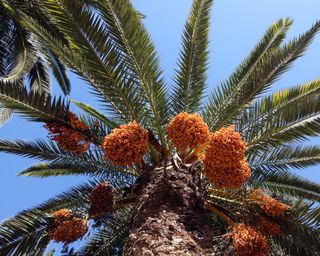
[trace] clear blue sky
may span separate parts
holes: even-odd
[[[269,25],[279,18],[290,16],[295,20],[294,25],[289,34],[289,38],[305,31],[320,17],[320,0],[258,0],[216,0],[214,5],[211,26],[210,38],[211,42],[210,49],[209,89],[223,81],[249,52]],[[87,177],[64,177],[44,179],[38,179],[26,177],[16,177],[17,173],[36,162],[32,160],[8,154],[0,153],[0,178],[1,182],[0,191],[0,220],[8,218],[23,209],[37,205],[48,198],[62,191],[87,179]],[[166,79],[170,84],[180,47],[181,32],[191,4],[191,0],[134,0],[133,2],[139,10],[147,16],[145,23],[153,38],[159,53],[162,67],[165,71]],[[277,82],[274,89],[294,85],[320,77],[320,34],[316,39],[305,56],[299,60],[289,72],[285,74],[283,79]],[[40,124],[28,122],[16,115],[9,123],[0,129],[0,139],[12,139],[16,138],[29,139],[41,138],[46,136],[46,132]],[[94,96],[88,94],[88,86],[72,75],[72,98],[94,104]],[[298,172],[306,177],[320,182],[320,173],[317,167]],[[320,140],[313,139],[312,143],[319,143]],[[54,93],[59,93],[57,86]]]

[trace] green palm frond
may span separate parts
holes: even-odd
[[[172,98],[172,107],[175,115],[181,112],[195,112],[199,110],[200,101],[201,101],[206,84],[206,74],[208,62],[208,38],[210,26],[210,12],[213,0],[198,0],[193,2],[193,5],[188,20],[185,25],[183,37],[182,38],[183,48],[180,54],[179,67],[175,79],[175,85],[173,89],[174,92]]]
[[[63,160],[69,160],[68,159],[72,160],[75,155],[71,153],[67,152],[63,152],[56,144],[49,140],[50,141],[40,140],[40,139],[32,142],[21,140],[12,141],[6,140],[0,140],[0,151],[14,154],[19,155],[25,157],[37,159],[42,160],[57,160],[55,161]]]
[[[318,207],[317,209],[317,203],[311,202],[307,202],[303,200],[299,200],[290,204],[292,205],[291,210],[291,211],[302,224],[312,227],[315,229],[319,229],[320,227],[320,211]]]
[[[292,198],[299,198],[311,200],[320,202],[320,185],[317,183],[304,178],[292,173],[288,172],[277,173],[276,171],[269,171],[269,172],[258,170],[253,170],[254,174],[253,179],[257,179],[259,181],[252,183],[265,188],[271,191],[284,196],[289,196]]]
[[[35,209],[50,213],[64,208],[75,209],[81,209],[86,212],[89,208],[89,197],[91,192],[94,187],[103,182],[107,181],[111,185],[118,191],[120,191],[125,187],[129,186],[134,183],[134,179],[118,179],[120,180],[114,179],[101,178],[99,179],[95,179],[73,187],[62,193],[50,199],[36,207]]]
[[[86,175],[92,177],[99,177],[119,179],[129,179],[136,176],[136,175],[132,170],[118,167],[112,166],[108,163],[102,164],[94,164],[91,162],[87,161],[83,158],[78,159],[74,159],[73,162],[67,160],[64,162],[58,162],[40,163],[27,168],[19,173],[20,176],[28,176],[32,177],[43,178],[59,176],[67,176]]]
[[[102,122],[107,126],[111,128],[114,128],[118,126],[113,120],[111,120],[103,114],[98,111],[89,105],[81,102],[79,102],[75,100],[71,100],[72,102],[73,103],[82,110],[93,117],[96,118]]]
[[[144,97],[146,101],[150,106],[150,109],[153,116],[153,121],[163,146],[166,145],[162,126],[168,117],[168,101],[166,93],[166,89],[162,77],[162,72],[159,67],[159,61],[149,35],[141,21],[140,15],[133,7],[129,0],[121,0],[117,1],[109,0],[104,1],[93,1],[100,11],[102,18],[110,28],[110,32],[115,39],[116,45],[123,54],[127,67],[133,72],[134,76],[138,81],[139,91]]]
[[[121,179],[129,179],[137,175],[132,170],[118,167],[111,165],[105,158],[102,152],[98,151],[89,152],[79,156],[69,152],[65,152],[59,148],[53,143],[51,141],[47,142],[43,140],[38,140],[34,142],[30,142],[19,140],[13,142],[5,140],[0,140],[0,152],[4,152],[16,154],[21,156],[43,160],[51,160],[51,162],[34,166],[26,170],[26,171],[21,174],[27,176],[45,177],[61,175],[85,175],[98,177],[113,178],[118,180]],[[67,166],[71,168],[67,173],[65,169],[59,169],[59,166]],[[72,171],[77,169],[77,172]],[[51,169],[52,166],[55,169]]]
[[[60,98],[53,98],[45,93],[44,94],[40,94],[36,92],[28,92],[25,87],[17,83],[13,84],[8,84],[0,81],[0,100],[2,105],[24,115],[32,120],[37,121],[43,122],[48,121],[55,121],[67,125],[66,119],[66,115],[68,108],[68,103],[66,103]]]
[[[47,246],[50,241],[46,235],[45,230],[47,226],[46,214],[44,212],[37,210],[33,210],[20,213],[15,217],[11,219],[7,220],[2,223],[0,229],[0,255],[12,256],[35,255],[42,255]]]
[[[99,98],[108,111],[122,122],[127,122],[133,120],[142,120],[144,116],[144,105],[140,96],[136,94],[135,83],[133,75],[128,72],[121,60],[120,53],[114,49],[113,43],[110,38],[110,34],[106,29],[105,24],[102,24],[100,18],[92,8],[82,8],[78,1],[73,0],[71,1],[63,1],[57,2],[43,1],[39,7],[47,18],[51,23],[47,24],[41,20],[36,18],[22,7],[15,1],[10,2],[12,8],[22,24],[39,37],[45,46],[52,49],[58,58],[79,75],[92,86],[93,91]],[[66,36],[61,37],[52,32],[52,27],[60,33]],[[64,37],[68,38],[68,44],[65,43]]]
[[[88,166],[81,166],[80,164],[74,163],[58,163],[52,162],[54,163],[40,163],[32,166],[22,171],[17,175],[22,176],[27,176],[40,178],[44,178],[58,176],[65,176],[84,175],[88,175],[97,177],[98,176],[102,174],[101,170],[97,170],[87,169]],[[101,172],[100,174],[97,174],[97,172]]]
[[[129,229],[131,217],[131,209],[121,209],[106,218],[102,225],[94,235],[92,235],[88,243],[76,253],[80,255],[84,254],[92,256],[97,256],[108,255],[106,256],[122,255],[122,249],[125,243],[127,237],[129,233]]]
[[[285,220],[287,221],[286,226],[281,226],[291,235],[286,235],[273,238],[274,242],[286,251],[286,255],[301,255],[314,256],[314,253],[320,251],[320,235],[319,231],[320,217],[320,213],[319,208],[315,207],[315,203],[300,201],[292,202],[290,203],[291,207],[290,211],[296,218],[295,220],[289,219]]]
[[[204,114],[211,129],[216,130],[229,123],[234,121],[238,114],[260,94],[270,87],[279,77],[283,73],[288,70],[293,62],[303,54],[318,32],[320,28],[320,22],[315,23],[310,29],[299,37],[292,40],[280,47],[280,44],[287,30],[291,23],[287,20],[279,23],[283,25],[275,24],[276,28],[283,27],[283,32],[276,44],[271,50],[263,51],[259,50],[260,55],[257,61],[253,63],[257,65],[248,65],[247,72],[243,72],[243,78],[237,78],[237,75],[233,75],[229,81],[216,90],[209,100],[209,103],[206,107]],[[241,67],[240,65],[240,71],[245,71]],[[269,30],[274,32],[272,28]]]
[[[257,71],[261,66],[263,61],[269,57],[275,50],[279,48],[287,33],[292,24],[292,20],[289,18],[285,19],[282,19],[273,24],[265,33],[263,37],[251,53],[240,65],[227,81],[214,91],[209,98],[209,102],[205,106],[204,115],[209,126],[213,129],[217,129],[222,125],[218,123],[222,123],[232,113],[227,113],[226,110],[232,108],[237,102],[241,103],[239,97],[234,97],[240,94],[240,89],[244,91],[246,87],[250,87],[251,90],[254,85],[256,88],[256,84],[252,84],[250,80],[255,76]],[[226,117],[221,116],[223,112]]]
[[[282,109],[271,119],[265,122],[263,126],[254,126],[255,134],[248,139],[249,148],[252,152],[258,149],[277,146],[285,143],[289,143],[306,140],[311,136],[317,136],[320,132],[319,128],[320,116],[320,95],[316,95],[294,105],[289,108]]]
[[[5,8],[1,8],[0,9],[0,47],[0,77],[4,77],[7,73],[7,69],[8,69],[7,65],[8,61],[7,62],[8,57],[13,49],[14,49],[14,45],[12,44],[12,40],[14,36],[14,32],[12,28],[13,26],[13,21],[11,17]],[[2,5],[0,5],[0,7],[2,7]]]
[[[316,256],[315,252],[318,252],[320,248],[320,240],[319,233],[315,230],[307,228],[303,226],[295,226],[295,228],[291,230],[290,235],[285,235],[272,238],[272,241],[281,248],[282,248],[285,253],[284,255],[297,256],[295,255]]]
[[[281,146],[277,147],[272,150],[267,150],[264,152],[257,155],[251,154],[248,157],[248,161],[252,170],[267,171],[277,170],[278,172],[283,171],[287,171],[293,168],[297,169],[301,169],[319,164],[320,162],[320,147],[315,145],[313,146],[296,146]]]
[[[247,203],[250,203],[248,202],[244,202],[246,201],[246,197],[244,191],[240,190],[230,191],[225,191],[224,189],[214,188],[209,188],[208,191],[208,199],[211,200],[218,201],[226,203],[234,204],[240,206],[246,206]]]
[[[41,58],[38,58],[34,65],[31,69],[27,75],[28,81],[29,79],[30,88],[32,92],[37,92],[40,94],[50,94],[51,89],[49,72],[48,68],[44,62]]]
[[[37,51],[34,46],[34,39],[29,31],[26,30],[20,25],[4,7],[2,2],[0,5],[0,25],[1,23],[0,34],[1,39],[0,42],[0,79],[7,82],[22,79],[24,75],[28,73],[31,69],[36,61]]]
[[[237,123],[238,129],[242,134],[247,141],[254,137],[256,133],[260,130],[257,126],[263,126],[275,117],[276,117],[282,112],[291,108],[297,104],[301,104],[302,102],[307,101],[314,96],[320,94],[320,80],[317,79],[303,84],[279,91],[268,96],[258,101],[250,108],[246,109],[238,119]]]
[[[55,211],[63,208],[78,209],[88,209],[89,205],[89,196],[93,188],[98,184],[106,180],[99,180],[97,179],[72,188],[65,192],[30,210],[23,212],[12,218],[2,223],[0,227],[0,253],[7,256],[42,255],[50,240],[48,239],[46,231],[49,225],[48,220],[49,214]],[[132,180],[107,180],[115,189],[120,190],[124,187],[129,185]]]

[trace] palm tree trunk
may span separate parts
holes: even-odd
[[[153,255],[214,255],[212,245],[213,231],[209,225],[209,214],[203,207],[205,195],[205,190],[201,185],[199,168],[202,167],[198,164],[190,166],[182,164],[178,157],[174,157],[163,161],[158,167],[142,176],[142,181],[143,189],[139,192],[133,219],[132,228],[127,242],[124,255],[136,256]]]

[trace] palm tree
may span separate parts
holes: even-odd
[[[320,148],[316,145],[306,146],[297,144],[319,134],[320,108],[319,100],[320,80],[315,80],[268,95],[263,94],[305,51],[320,29],[320,22],[316,22],[307,32],[284,44],[284,40],[292,22],[291,18],[280,19],[271,26],[249,55],[226,81],[216,88],[205,99],[209,21],[212,0],[194,0],[182,37],[183,44],[173,85],[169,87],[165,84],[155,49],[147,32],[141,21],[142,15],[134,9],[129,0],[44,0],[38,1],[10,0],[1,2],[10,17],[41,44],[39,51],[48,48],[58,62],[67,67],[88,83],[104,109],[105,114],[84,103],[70,100],[66,97],[54,97],[42,91],[31,91],[22,84],[23,80],[1,79],[0,84],[0,101],[3,106],[36,122],[42,122],[52,135],[52,140],[21,141],[0,140],[0,150],[45,161],[21,171],[20,175],[44,178],[61,175],[89,175],[89,181],[51,199],[37,207],[25,211],[2,223],[0,230],[0,255],[43,255],[50,240],[62,241],[67,244],[82,236],[83,242],[81,248],[65,248],[66,255],[186,255],[269,255],[303,255],[317,255],[320,250],[319,217],[320,186],[293,173],[292,169],[299,169],[320,163]],[[73,103],[84,112],[80,117],[70,113],[69,106]],[[230,140],[236,148],[221,156]],[[84,236],[87,230],[86,219],[90,219],[88,233]],[[260,227],[266,222],[267,230]]]

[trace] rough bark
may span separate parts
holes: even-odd
[[[202,166],[196,165],[189,166],[182,164],[178,158],[171,158],[165,160],[155,169],[146,173],[142,178],[143,189],[139,193],[133,218],[132,227],[126,246],[124,255],[132,256],[161,255],[195,255],[199,256],[206,255],[214,255],[212,243],[212,238],[214,237],[213,230],[209,225],[209,214],[203,207],[205,195],[205,189],[201,186],[199,170],[196,170]]]

